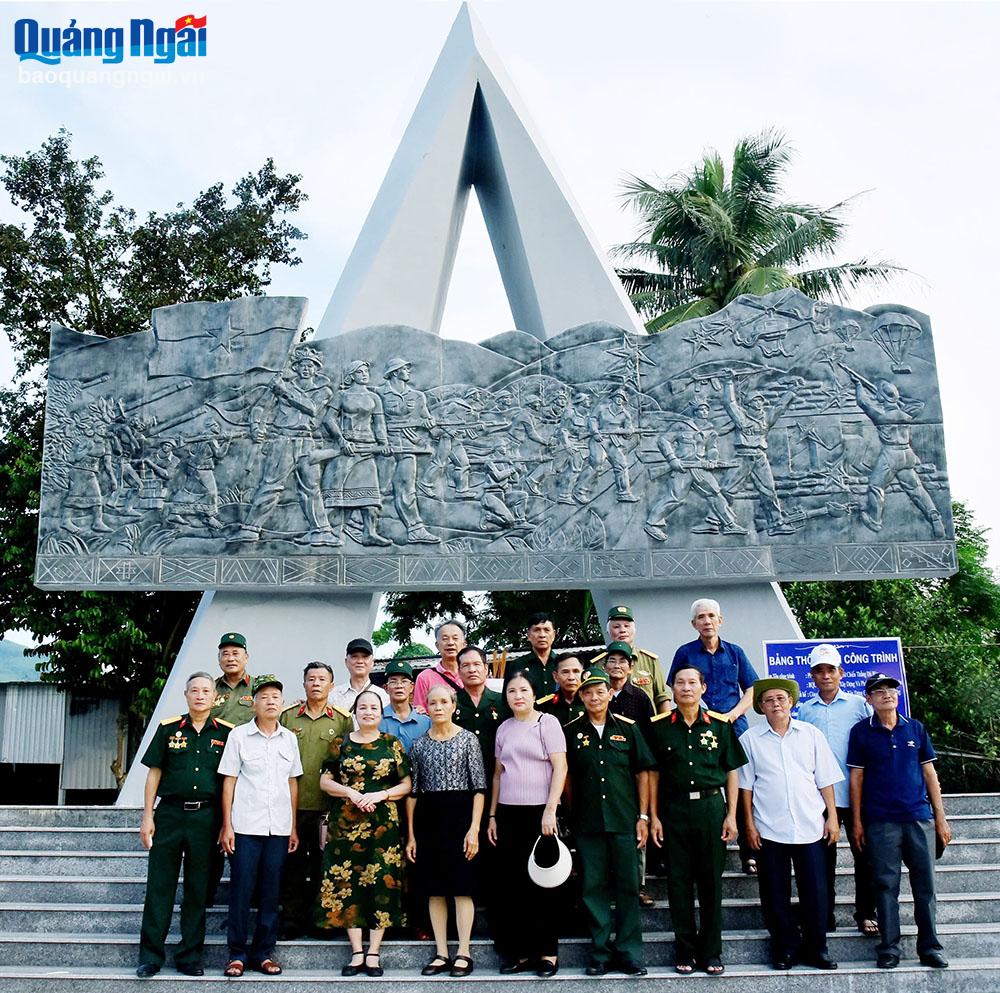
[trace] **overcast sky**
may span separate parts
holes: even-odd
[[[879,302],[902,302],[931,314],[935,336],[953,495],[969,503],[983,526],[1000,527],[994,408],[1000,352],[993,315],[1000,205],[994,192],[1000,99],[996,54],[1000,11],[995,4],[762,3],[494,0],[473,5],[599,242],[606,247],[632,238],[633,219],[621,211],[618,196],[623,175],[665,176],[687,167],[709,146],[727,153],[739,137],[773,125],[787,133],[797,151],[786,189],[791,199],[828,205],[860,191],[840,261],[863,255],[890,259],[913,270],[915,277],[847,301],[858,308]],[[118,199],[142,211],[168,209],[218,180],[230,182],[272,155],[281,170],[301,173],[310,200],[296,221],[310,236],[300,247],[303,265],[278,272],[270,292],[310,297],[312,321],[318,321],[458,8],[457,1],[262,3],[19,3],[0,2],[0,150],[18,154],[35,147],[62,126],[72,131],[77,155],[99,155]],[[13,51],[12,26],[17,17],[36,17],[43,25],[118,26],[137,13],[167,24],[187,12],[209,16],[209,57],[161,68],[153,85],[26,83]],[[471,202],[445,319],[444,335],[476,340],[512,325],[481,218]],[[12,368],[7,350],[0,358],[0,375],[8,379]],[[992,561],[1000,563],[1000,537],[995,537]],[[11,217],[9,204],[0,199],[0,218]]]

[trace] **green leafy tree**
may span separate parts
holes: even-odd
[[[904,648],[908,685],[915,716],[926,723],[942,757],[942,778],[949,790],[995,788],[1000,782],[1000,639],[1000,585],[987,565],[988,547],[985,534],[962,503],[953,504],[959,571],[945,579],[883,580],[864,582],[800,582],[784,584],[784,592],[807,638],[899,636]]]
[[[647,320],[647,330],[655,333],[686,320],[713,314],[741,294],[761,295],[792,286],[814,298],[840,300],[846,292],[863,285],[883,283],[904,270],[888,262],[864,259],[842,264],[816,264],[832,257],[845,231],[844,214],[853,197],[826,209],[782,200],[782,184],[792,151],[782,134],[769,130],[743,139],[735,147],[728,170],[719,153],[710,150],[689,172],[653,182],[633,176],[624,181],[623,200],[638,215],[640,240],[617,246],[614,254],[629,264],[617,271],[638,310]]]
[[[28,629],[43,645],[42,675],[71,687],[119,692],[149,711],[191,619],[199,595],[173,592],[54,592],[37,590],[32,583],[37,533],[44,398],[44,374],[50,322],[111,337],[148,329],[152,308],[193,300],[214,301],[261,293],[269,284],[273,267],[300,263],[293,244],[305,236],[288,219],[305,199],[296,174],[281,175],[270,159],[256,172],[241,177],[227,194],[222,182],[209,187],[185,205],[140,219],[136,211],[116,202],[98,158],[74,159],[70,135],[62,130],[25,155],[0,155],[0,182],[18,216],[0,220],[0,326],[13,346],[20,381],[0,394],[0,630]]]

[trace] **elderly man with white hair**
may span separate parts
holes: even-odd
[[[867,720],[872,714],[863,696],[846,692],[839,687],[844,673],[839,650],[833,644],[823,643],[814,647],[810,653],[810,674],[819,692],[800,701],[798,719],[819,729],[826,739],[846,779],[833,785],[839,822],[846,826],[854,861],[855,898],[854,918],[860,931],[869,936],[878,936],[875,909],[875,897],[866,853],[855,845],[852,836],[847,764],[848,743],[851,730],[858,721]],[[835,879],[837,855],[835,846],[826,849],[828,902],[827,931],[835,931]]]
[[[724,641],[718,635],[723,622],[719,602],[710,598],[698,598],[691,605],[691,624],[700,636],[693,641],[682,645],[675,652],[667,680],[672,686],[676,671],[686,667],[693,667],[703,674],[706,686],[703,701],[713,715],[729,721],[737,737],[747,730],[748,724],[745,714],[753,704],[753,685],[759,677],[740,645]],[[742,868],[745,873],[756,875],[756,857],[747,844],[741,809],[739,839]]]

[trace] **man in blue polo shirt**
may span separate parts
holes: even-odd
[[[815,646],[809,654],[810,674],[818,692],[800,702],[797,718],[801,721],[811,724],[823,733],[841,768],[845,778],[834,785],[834,790],[838,817],[850,839],[849,778],[846,762],[850,731],[858,721],[868,719],[872,713],[861,695],[846,692],[839,687],[844,674],[838,649],[832,644],[824,643]],[[850,841],[854,863],[855,903],[854,916],[859,930],[870,937],[878,934],[870,871],[864,851],[858,848]],[[835,910],[836,846],[828,846],[826,850],[827,859],[828,931],[836,931]]]
[[[878,968],[894,969],[900,961],[900,923],[898,902],[902,862],[908,868],[918,934],[917,949],[921,964],[934,968],[948,967],[936,931],[936,903],[934,883],[934,858],[937,839],[943,847],[951,840],[934,763],[936,756],[930,739],[921,722],[901,716],[897,710],[899,681],[879,673],[866,680],[866,699],[875,715],[855,725],[850,734],[847,761],[850,772],[850,794],[853,842],[867,851],[872,872],[881,939],[876,948]]]
[[[704,704],[710,711],[731,723],[737,738],[748,729],[746,713],[753,704],[753,685],[758,676],[742,648],[736,644],[723,641],[719,636],[722,620],[721,607],[715,599],[699,598],[691,605],[691,623],[699,636],[696,640],[682,645],[675,652],[667,679],[667,684],[672,685],[677,671],[690,666],[701,672],[705,680]],[[742,805],[738,809],[739,849],[742,868],[745,873],[756,875],[756,857],[747,844]]]

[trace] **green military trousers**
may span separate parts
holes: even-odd
[[[675,940],[675,962],[695,961],[703,967],[711,959],[721,958],[722,942],[721,880],[725,862],[725,844],[720,837],[726,808],[721,793],[717,791],[703,799],[691,800],[686,795],[661,797],[660,815],[663,826],[669,904]],[[696,929],[694,900],[696,891],[700,912],[700,928]]]
[[[616,959],[623,963],[642,964],[642,941],[640,908],[638,895],[639,887],[638,853],[634,834],[604,832],[598,833],[579,833],[575,836],[581,864],[582,886],[582,900],[589,921],[593,945],[591,955],[594,964],[604,964]],[[610,903],[613,895],[615,906],[613,917]],[[612,927],[616,936],[612,942]]]
[[[182,859],[184,864],[184,883],[180,919],[181,939],[175,951],[175,965],[200,965],[205,940],[207,900],[211,883],[211,868],[219,827],[217,810],[213,805],[190,811],[161,801],[154,814],[155,831],[148,859],[147,884],[140,939],[140,962],[162,966],[165,960],[165,943],[170,924]]]

